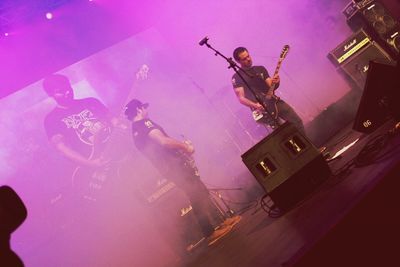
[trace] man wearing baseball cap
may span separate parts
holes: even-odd
[[[125,110],[125,114],[128,120],[132,121],[132,134],[135,145],[138,149],[153,165],[165,178],[173,181],[177,187],[184,191],[190,200],[193,211],[202,231],[204,237],[207,237],[208,245],[211,245],[231,231],[233,226],[241,219],[239,215],[229,224],[222,224],[216,231],[207,216],[211,203],[208,190],[201,180],[197,169],[193,161],[190,156],[194,153],[194,146],[189,142],[183,142],[170,137],[162,127],[149,118],[147,109],[149,104],[133,98],[126,106]]]

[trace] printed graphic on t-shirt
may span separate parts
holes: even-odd
[[[78,114],[74,114],[69,116],[62,119],[68,129],[73,129],[77,135],[79,139],[84,143],[88,145],[93,145],[96,136],[102,139],[96,140],[102,143],[108,141],[110,129],[103,124],[89,109],[85,109]],[[102,131],[101,136],[99,133]]]
[[[232,84],[235,86],[237,86],[236,79],[234,78],[232,78]]]
[[[146,127],[149,128],[150,128],[154,127],[153,123],[149,120],[146,120],[145,123]]]

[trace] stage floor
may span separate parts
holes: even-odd
[[[122,198],[117,192],[110,207],[100,206],[97,208],[105,213],[85,216],[68,225],[69,220],[58,218],[63,224],[41,225],[37,232],[19,237],[24,243],[16,243],[15,250],[27,266],[118,266],[122,267],[139,266],[158,267],[193,266],[227,267],[238,266],[242,267],[269,266],[400,266],[400,263],[391,264],[398,260],[396,247],[390,243],[400,241],[399,230],[400,223],[397,215],[398,191],[400,183],[396,176],[400,171],[400,131],[388,137],[388,131],[396,125],[392,120],[370,135],[363,135],[352,130],[350,124],[339,132],[325,144],[332,155],[359,139],[355,144],[342,153],[341,157],[328,163],[333,174],[311,194],[289,211],[277,218],[271,218],[259,205],[254,205],[242,212],[242,219],[229,234],[210,247],[203,241],[189,253],[184,253],[181,257],[163,241],[159,231],[148,231],[150,222],[135,210],[141,207],[132,207],[132,200],[121,199],[120,214],[115,204],[115,198]],[[50,219],[62,215],[66,211],[60,206],[56,206],[57,216],[46,216]],[[244,209],[233,207],[236,212]],[[80,219],[88,218],[86,224]],[[368,145],[368,154],[364,148]],[[48,228],[46,235],[42,232]],[[54,225],[58,226],[54,231]]]
[[[250,209],[242,214],[242,221],[234,227],[233,231],[211,247],[200,246],[176,266],[283,266],[334,266],[339,263],[349,266],[343,258],[347,257],[347,263],[361,263],[357,266],[372,266],[364,263],[371,263],[375,261],[382,263],[386,260],[392,260],[389,253],[394,247],[388,242],[398,235],[399,220],[394,220],[393,209],[395,198],[390,188],[381,188],[380,195],[375,194],[379,200],[372,198],[372,205],[364,207],[367,212],[354,214],[354,212],[379,184],[384,184],[385,179],[392,179],[396,177],[400,164],[400,131],[388,138],[387,132],[394,127],[395,122],[390,121],[373,133],[366,135],[353,131],[350,124],[339,132],[326,144],[332,156],[343,148],[359,139],[355,144],[342,153],[341,158],[328,162],[333,174],[313,193],[288,212],[277,218],[272,218],[259,206]],[[361,238],[356,235],[358,228],[367,231]],[[329,250],[334,250],[330,254],[320,248],[324,245]],[[340,252],[342,248],[349,249],[348,253]],[[333,234],[337,239],[326,239]],[[368,153],[362,148],[369,147]],[[363,149],[363,158],[359,155]],[[350,249],[348,244],[354,245]],[[392,200],[392,203],[384,203]],[[337,229],[339,224],[341,231]],[[396,233],[391,232],[395,229]]]

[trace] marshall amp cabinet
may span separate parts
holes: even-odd
[[[360,11],[358,10],[362,10],[365,7],[375,1],[373,0],[361,0],[361,1],[354,0],[347,4],[346,6],[342,11],[348,21],[350,19]]]
[[[395,63],[391,56],[376,42],[372,38],[364,29],[362,29],[353,34],[328,54],[328,57],[335,66],[337,66],[337,71],[345,77],[350,84],[362,90],[364,87],[370,60],[371,61],[388,64],[395,64]]]
[[[163,236],[172,249],[178,253],[183,255],[195,248],[204,240],[203,234],[194,214],[194,212],[190,202],[186,194],[171,181],[163,179],[154,187],[150,195],[149,193],[143,195],[143,199],[148,205],[149,210],[155,225]],[[222,216],[211,195],[210,197],[209,218],[213,225],[219,225],[222,221]]]

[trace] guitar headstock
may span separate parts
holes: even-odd
[[[284,45],[284,46],[280,55],[280,59],[284,59],[288,53],[290,48],[290,46],[288,45]]]
[[[149,68],[147,64],[143,64],[138,70],[136,73],[136,79],[139,80],[146,80],[148,78]]]

